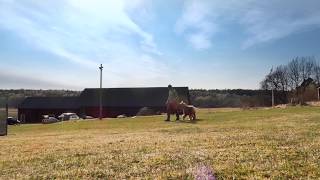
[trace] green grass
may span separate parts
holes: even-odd
[[[293,107],[288,109],[230,110],[198,110],[199,121],[195,123],[184,122],[163,122],[164,116],[143,117],[120,119],[114,119],[68,122],[46,125],[38,124],[15,126],[10,126],[8,137],[0,137],[0,179],[24,178],[39,179],[55,178],[62,179],[77,179],[81,178],[92,179],[126,179],[130,178],[145,179],[193,179],[193,173],[198,166],[204,165],[212,168],[218,179],[300,179],[320,179],[320,108],[312,107]]]

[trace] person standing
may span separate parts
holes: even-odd
[[[174,88],[173,89],[172,85],[168,85],[168,98],[166,102],[167,118],[165,121],[170,121],[170,115],[172,114],[176,114],[176,120],[179,120],[178,103],[179,98],[178,94]]]

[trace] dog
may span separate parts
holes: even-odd
[[[196,114],[195,107],[191,105],[186,104],[185,102],[181,101],[179,105],[179,110],[183,112],[183,119],[184,121],[185,117],[189,116],[189,118],[191,121],[195,121],[196,119]]]

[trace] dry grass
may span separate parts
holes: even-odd
[[[39,179],[77,179],[81,178],[94,179],[100,178],[105,179],[192,179],[195,168],[203,165],[213,169],[218,179],[295,179],[300,178],[320,179],[320,109],[315,107],[293,107],[284,109],[271,109],[224,111],[214,111],[202,110],[198,115],[200,120],[193,124],[188,122],[163,122],[164,116],[144,117],[121,119],[116,119],[70,122],[46,125],[30,125],[12,126],[9,130],[9,136],[0,138],[0,179],[26,178]]]

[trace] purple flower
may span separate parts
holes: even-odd
[[[215,175],[214,177],[214,173],[210,167],[202,165],[203,166],[199,166],[195,169],[194,174],[194,176],[196,180],[216,180]]]

